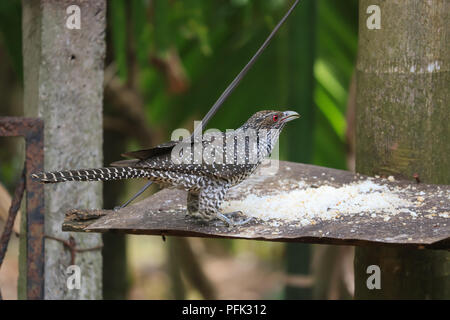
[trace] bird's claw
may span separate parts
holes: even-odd
[[[239,220],[238,216],[240,215],[245,217],[245,215],[240,211],[234,211],[236,212],[226,213],[227,214],[217,213],[216,215],[216,219],[221,220],[219,221],[223,223],[228,227],[241,226],[246,224],[252,220],[253,220],[253,216],[243,220]],[[205,223],[206,223],[210,220],[205,220],[199,215],[191,214],[189,214],[186,216],[197,219]],[[217,224],[216,224],[216,226],[221,226]]]
[[[234,211],[236,212],[227,213],[226,215],[224,214],[219,213],[218,216],[219,219],[225,223],[228,227],[239,226],[245,225],[253,219],[254,218],[250,217],[244,220],[239,221],[233,220],[231,217],[233,216],[242,215],[244,214],[240,211]]]

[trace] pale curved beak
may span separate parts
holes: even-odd
[[[287,112],[283,112],[283,115],[280,121],[283,123],[291,121],[300,117],[300,116],[297,112],[293,111],[285,111]]]

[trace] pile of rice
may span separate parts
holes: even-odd
[[[369,214],[374,217],[381,213],[386,222],[393,215],[399,213],[401,209],[413,205],[407,201],[401,198],[390,190],[387,186],[379,185],[370,180],[354,183],[340,187],[324,186],[315,188],[306,186],[301,182],[298,189],[278,194],[265,196],[249,195],[244,200],[236,200],[225,202],[221,212],[241,211],[247,215],[266,221],[273,220],[282,220],[286,222],[295,222],[301,225],[313,224],[317,221],[334,219],[344,215]]]

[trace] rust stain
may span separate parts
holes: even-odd
[[[44,209],[44,187],[38,183],[31,180],[30,173],[44,170],[44,124],[42,120],[37,118],[7,117],[2,117],[0,120],[0,136],[14,137],[21,136],[25,138],[26,145],[25,166],[25,178],[27,217],[26,237],[27,245],[27,299],[44,299]]]

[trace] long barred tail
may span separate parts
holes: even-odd
[[[35,180],[37,180],[42,183],[54,183],[70,181],[101,181],[116,180],[136,178],[143,178],[148,177],[149,172],[145,170],[131,167],[107,167],[109,168],[86,169],[62,171],[48,172],[32,174],[31,177]]]

